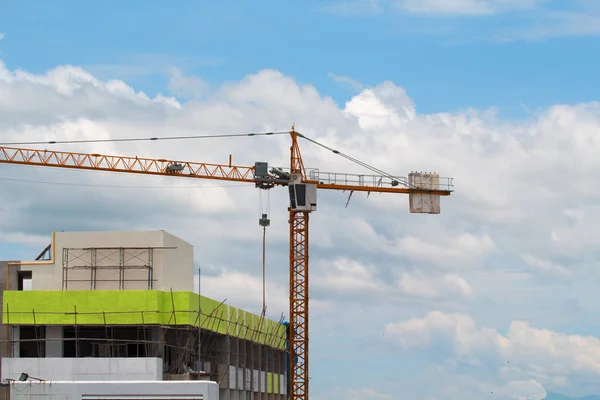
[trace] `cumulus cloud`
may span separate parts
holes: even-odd
[[[374,264],[365,264],[342,257],[320,261],[316,266],[317,272],[313,277],[312,288],[330,294],[345,296],[348,302],[356,299],[364,303],[366,297],[373,297],[376,302],[402,298],[410,298],[432,300],[451,300],[468,298],[473,294],[473,290],[468,282],[458,274],[449,273],[441,274],[433,273],[425,274],[421,272],[393,272],[394,279],[387,279],[381,273],[382,268]]]
[[[531,379],[530,380],[516,381],[509,382],[494,393],[500,398],[520,400],[540,400],[547,397],[547,393],[540,383],[535,380]]]
[[[525,392],[532,391],[542,394],[545,387],[564,389],[566,380],[596,379],[600,374],[600,341],[597,337],[572,334],[565,334],[546,329],[535,328],[525,321],[512,321],[504,335],[494,328],[478,326],[474,319],[468,315],[455,313],[449,314],[434,310],[422,318],[412,318],[408,320],[389,324],[385,328],[386,335],[404,348],[420,347],[425,348],[441,341],[451,346],[454,356],[457,361],[497,370],[506,377],[513,378],[504,388],[504,392],[528,398]],[[535,381],[523,379],[527,377],[535,377]],[[480,359],[485,359],[488,363],[482,363]]]
[[[226,270],[217,270],[217,273],[210,273],[206,275],[200,274],[200,280],[195,280],[195,291],[199,292],[203,295],[232,305],[254,313],[260,313],[262,309],[262,281],[261,277],[254,274],[236,271]],[[267,279],[266,285],[267,293],[266,304],[271,316],[275,317],[279,313],[287,315],[287,310],[289,302],[289,295],[286,287],[276,282]],[[332,307],[330,303],[326,301],[312,300],[310,304],[311,308],[317,315],[320,311],[327,311]]]
[[[327,266],[322,268],[322,272],[315,282],[316,285],[324,286],[327,290],[344,292],[354,294],[361,291],[376,292],[381,288],[373,274],[373,268],[365,266],[355,261],[343,258],[339,258],[326,262]]]
[[[426,349],[439,338],[452,345],[462,365],[496,365],[509,355],[517,370],[501,370],[508,377],[493,387],[497,390],[510,382],[522,382],[535,392],[537,381],[547,390],[560,384],[565,388],[584,387],[597,377],[597,343],[593,337],[575,335],[576,330],[595,325],[593,317],[598,311],[595,288],[598,235],[598,185],[589,184],[599,175],[600,102],[553,106],[524,121],[502,121],[493,110],[463,110],[452,113],[421,114],[407,92],[398,83],[386,82],[363,89],[341,106],[309,84],[301,84],[275,70],[263,70],[209,89],[187,83],[203,82],[201,77],[187,77],[171,88],[190,89],[183,96],[149,96],[122,81],[102,80],[81,67],[59,66],[40,75],[0,65],[0,142],[14,142],[259,132],[288,130],[293,122],[301,133],[390,173],[402,176],[412,170],[433,171],[455,178],[456,192],[442,200],[442,215],[409,215],[406,195],[354,194],[347,209],[348,193],[319,191],[318,210],[310,219],[311,304],[317,312],[310,324],[316,332],[344,332],[353,349],[382,349],[375,329],[393,319],[402,322],[388,326],[388,334],[402,344]],[[260,194],[253,186],[223,182],[0,165],[0,237],[5,244],[20,242],[35,258],[54,230],[164,229],[194,244],[196,264],[215,267],[204,278],[203,293],[239,306],[261,307],[262,232],[257,222],[267,203],[271,224],[267,231],[267,265],[269,310],[275,318],[286,312],[289,267],[287,197],[284,189]],[[40,148],[227,164],[252,165],[259,160],[281,167],[289,164],[289,137],[276,136],[188,141],[117,142],[44,145]],[[364,168],[308,142],[301,142],[305,166],[323,171],[369,174]],[[498,329],[516,315],[522,316],[505,333]],[[319,343],[316,348],[325,349],[338,342]],[[477,325],[473,318],[485,318],[485,328]],[[470,387],[486,391],[486,385],[473,383]],[[564,307],[577,298],[578,308]],[[555,279],[530,279],[551,274]],[[556,330],[533,328],[549,324]],[[568,276],[570,284],[557,288]]]
[[[194,76],[184,76],[180,70],[175,68],[171,70],[171,75],[169,79],[168,86],[171,93],[180,97],[187,98],[196,98],[205,96],[210,89],[209,85],[201,78]]]

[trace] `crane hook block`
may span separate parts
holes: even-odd
[[[270,226],[270,220],[267,215],[268,214],[262,214],[261,218],[259,220],[259,225],[263,227],[266,227]]]

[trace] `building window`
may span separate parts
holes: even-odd
[[[26,326],[22,325],[19,330],[20,337],[19,350],[19,357],[23,358],[27,358],[31,357],[36,358],[45,357],[45,342],[46,336],[45,331],[45,327]]]
[[[21,291],[28,290],[32,290],[32,271],[18,271],[18,286],[17,290]]]
[[[100,326],[95,327],[91,326],[81,326],[75,327],[69,326],[64,328],[63,333],[64,340],[63,353],[63,357],[147,357],[148,351],[148,343],[146,338],[150,338],[150,332],[149,327],[140,326],[136,327]]]

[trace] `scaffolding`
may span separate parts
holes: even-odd
[[[176,249],[176,247],[89,247],[87,248],[63,248],[62,261],[62,290],[69,290],[69,283],[71,283],[71,289],[87,289],[94,290],[98,289],[98,283],[102,284],[102,290],[127,290],[126,283],[142,282],[146,283],[146,289],[151,290],[155,281],[154,274],[154,254],[156,250]],[[114,272],[118,270],[118,279]],[[136,285],[138,289],[144,288]],[[117,282],[118,286],[113,284]]]
[[[145,316],[165,313],[158,310],[150,310],[123,312],[78,312],[76,306],[72,312],[49,312],[32,310],[28,313],[34,323],[28,325],[11,323],[11,318],[18,320],[25,312],[10,311],[7,304],[4,313],[8,336],[2,341],[3,357],[46,357],[47,343],[62,342],[62,357],[155,357],[162,358],[165,376],[203,372],[221,385],[225,385],[230,370],[222,365],[234,365],[240,368],[260,368],[270,373],[285,374],[286,362],[286,338],[280,333],[285,330],[283,314],[278,322],[265,331],[262,326],[266,318],[261,315],[258,326],[245,325],[239,315],[236,320],[228,320],[223,316],[222,303],[208,314],[198,310],[178,310],[169,312],[167,324],[112,324],[108,322],[124,313],[139,314],[142,322],[149,318]],[[63,329],[60,337],[49,337],[46,332],[52,325],[41,325],[36,322],[52,316],[68,317],[73,323],[56,325]],[[177,325],[177,315],[194,315],[195,324],[190,325]],[[103,324],[82,324],[77,321],[94,314],[103,320]],[[219,333],[215,327],[222,323],[228,324],[228,334]]]

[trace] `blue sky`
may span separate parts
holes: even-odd
[[[594,181],[599,174],[600,90],[600,2],[536,0],[364,0],[340,2],[204,2],[114,1],[94,2],[22,0],[0,4],[0,138],[5,141],[115,136],[165,136],[180,132],[224,133],[287,129],[294,120],[305,133],[387,171],[436,170],[456,178],[457,192],[443,203],[443,214],[428,220],[408,215],[406,203],[382,196],[354,196],[350,207],[344,208],[346,195],[323,194],[312,237],[314,319],[311,341],[311,386],[316,399],[396,399],[399,384],[411,399],[538,399],[541,392],[560,392],[571,396],[600,395],[596,354],[600,354],[597,283],[599,197]],[[101,190],[102,185],[149,185],[136,177],[5,167],[3,187],[0,197],[0,259],[33,259],[45,246],[53,229],[165,229],[191,242],[206,274],[207,294],[253,311],[258,298],[243,295],[256,281],[260,243],[256,225],[254,188],[180,190]],[[220,162],[232,153],[240,163],[250,163],[268,150],[278,162],[286,159],[286,144],[251,143],[169,144],[158,148],[147,145],[81,146],[80,150]],[[287,221],[281,212],[287,199],[274,193],[269,241],[269,291],[274,310],[285,310],[287,289]],[[342,172],[348,165],[305,144],[307,163]],[[101,188],[70,188],[29,182],[77,182],[76,176]],[[147,100],[127,91],[130,87],[151,97]],[[155,95],[175,96],[176,105]],[[488,108],[499,109],[499,117],[484,113]],[[154,180],[164,187],[173,183]]]
[[[274,68],[302,82],[310,83],[340,103],[344,102],[352,89],[334,82],[329,74],[348,77],[366,85],[374,85],[387,78],[405,87],[422,112],[455,110],[468,107],[497,107],[507,116],[521,117],[527,112],[556,103],[590,101],[600,88],[600,83],[590,77],[598,70],[600,45],[592,33],[598,33],[598,28],[582,26],[574,31],[570,22],[549,12],[576,13],[578,18],[598,10],[593,1],[542,1],[539,8],[501,12],[490,15],[460,15],[460,3],[455,13],[443,16],[402,12],[390,2],[373,0],[330,4],[317,1],[284,4],[273,1],[252,2],[232,1],[208,3],[182,0],[172,3],[152,0],[123,2],[111,1],[88,3],[66,0],[55,2],[25,0],[3,4],[0,25],[7,35],[1,45],[3,58],[9,67],[41,72],[55,65],[67,63],[95,67],[101,76],[122,78],[151,94],[166,91],[164,69],[175,65],[185,73],[199,74],[211,84],[240,79],[248,73],[265,68]],[[507,42],[494,39],[513,31],[514,38]],[[542,27],[550,31],[535,34]]]

